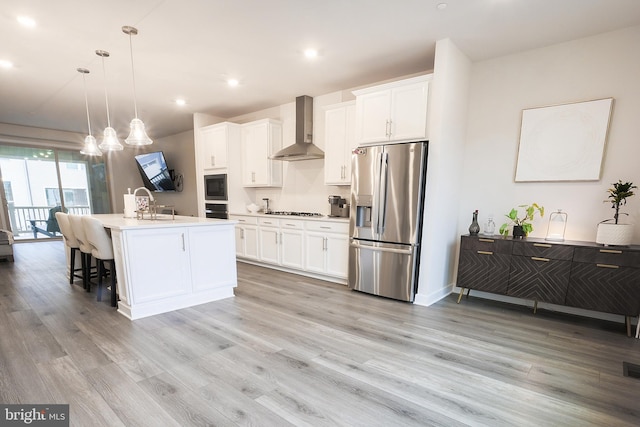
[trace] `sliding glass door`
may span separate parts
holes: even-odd
[[[105,213],[110,212],[104,163],[102,158],[84,156],[77,152],[58,149],[46,149],[20,146],[0,145],[0,172],[4,186],[0,191],[5,219],[4,223],[9,225],[15,239],[45,239],[56,238],[61,236],[54,212],[61,211],[80,214]]]

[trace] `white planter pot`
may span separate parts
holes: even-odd
[[[597,230],[596,243],[614,246],[623,246],[630,245],[632,240],[633,235],[634,225],[632,224],[599,223]]]

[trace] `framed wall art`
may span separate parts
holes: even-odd
[[[515,182],[558,181],[594,181],[600,179],[604,153],[614,98],[607,98],[590,101],[527,109],[523,110],[520,138],[515,176]]]

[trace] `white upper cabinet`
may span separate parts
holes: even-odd
[[[278,187],[282,186],[282,162],[271,160],[269,157],[282,148],[282,124],[278,121],[270,119],[264,119],[248,123],[242,125],[242,182],[245,187]]]
[[[228,146],[230,139],[236,138],[239,133],[239,125],[227,122],[208,126],[199,129],[199,137],[197,143],[196,154],[200,170],[225,169],[228,165]]]
[[[432,75],[425,75],[359,90],[353,92],[356,96],[356,143],[360,144],[427,139],[427,119],[428,85]]]
[[[351,150],[356,147],[355,128],[355,111],[356,113],[355,101],[332,105],[327,107],[325,111],[325,157],[324,161],[325,181],[325,185],[350,185],[351,181]]]

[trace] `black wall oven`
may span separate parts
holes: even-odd
[[[226,204],[207,203],[205,206],[205,214],[206,218],[228,219],[228,205]]]
[[[205,200],[222,201],[228,201],[227,184],[227,174],[216,174],[214,175],[204,175],[204,192]]]

